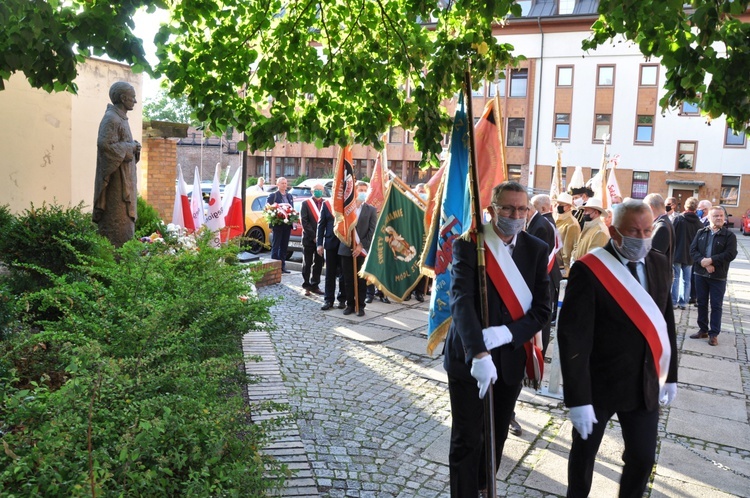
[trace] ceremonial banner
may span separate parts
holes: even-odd
[[[202,195],[201,178],[197,165],[195,168],[193,189],[191,195],[191,202],[190,206],[194,229],[197,231],[205,224],[205,220],[204,205]]]
[[[221,232],[222,242],[227,242],[227,240],[240,236],[244,234],[244,216],[242,210],[242,168],[238,168],[230,183],[226,188],[224,194],[224,198],[222,202],[222,208],[225,216],[224,219],[225,227]]]
[[[177,179],[176,192],[173,213],[172,223],[181,227],[190,232],[194,231],[195,229],[194,221],[191,213],[190,202],[187,191],[187,185],[183,177],[181,167],[177,165],[178,178]]]
[[[501,121],[497,107],[496,98],[488,101],[481,117],[475,127],[475,139],[478,180],[480,199],[480,205],[483,209],[491,204],[492,188],[506,180],[506,168],[502,144],[501,129],[496,123]]]
[[[462,93],[459,99],[459,104],[455,114],[449,156],[447,160],[448,167],[443,176],[437,195],[440,216],[434,216],[430,227],[421,260],[422,273],[434,278],[428,321],[428,342],[427,349],[430,354],[446,336],[451,320],[449,304],[450,272],[452,265],[452,245],[454,240],[462,235],[471,225],[471,211],[469,200],[469,191],[467,187],[469,165],[468,134],[468,123]]]
[[[217,163],[210,196],[208,204],[208,212],[206,216],[206,225],[212,232],[214,236],[212,242],[215,247],[221,246],[221,240],[220,231],[225,227],[224,213],[221,201],[220,184],[220,163]]]
[[[379,155],[372,173],[369,190],[365,202],[366,203],[376,208],[379,215],[385,202],[387,168],[385,166],[387,163],[385,157],[385,148],[384,151]]]
[[[613,156],[610,162],[611,166],[606,184],[607,194],[607,202],[606,207],[611,207],[617,197],[622,198],[621,191],[615,175],[615,171],[619,161],[620,155],[618,154]]]
[[[386,199],[379,217],[371,247],[359,275],[365,277],[385,293],[388,297],[400,302],[409,295],[421,277],[420,258],[424,244],[425,232],[423,223],[424,211],[417,203],[404,193],[394,181],[386,192]]]
[[[352,239],[351,234],[355,227],[357,222],[355,195],[355,180],[352,165],[353,163],[351,149],[347,146],[341,152],[339,160],[337,164],[334,176],[333,193],[333,212],[335,220],[334,231],[336,235],[346,246],[352,246]]]

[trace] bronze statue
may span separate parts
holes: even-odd
[[[116,82],[110,87],[109,96],[112,103],[108,105],[100,124],[97,142],[97,160],[93,212],[93,219],[98,225],[99,233],[108,238],[118,248],[134,237],[135,225],[137,214],[137,184],[136,163],[140,160],[141,144],[133,140],[126,112],[132,110],[137,102],[134,87],[125,82]]]

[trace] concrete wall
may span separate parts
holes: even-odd
[[[135,140],[141,141],[142,123],[141,112],[142,76],[133,74],[127,65],[89,58],[80,68],[77,80],[78,96],[64,92],[50,94],[42,90],[31,88],[23,74],[15,74],[6,83],[6,90],[0,92],[0,167],[0,203],[9,204],[13,212],[19,212],[35,204],[56,202],[63,205],[76,205],[83,202],[89,211],[92,205],[96,162],[96,145],[99,123],[109,102],[108,89],[115,81],[126,81],[135,87],[138,101],[133,111],[128,113],[131,131]]]

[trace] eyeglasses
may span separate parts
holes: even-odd
[[[520,207],[499,205],[493,203],[492,205],[495,210],[500,213],[506,216],[510,216],[516,213],[523,215],[527,214],[529,210],[529,206],[518,206]]]

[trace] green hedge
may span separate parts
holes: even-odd
[[[66,270],[59,274],[41,265],[56,266],[58,262],[23,257],[24,250],[17,248],[12,266],[45,277],[34,289],[19,293],[8,285],[10,277],[0,278],[0,314],[4,339],[0,344],[0,435],[4,449],[0,454],[0,488],[5,496],[262,496],[281,483],[288,469],[259,455],[270,425],[251,423],[255,412],[277,406],[251,407],[244,396],[247,386],[256,380],[245,375],[241,339],[246,331],[269,321],[269,301],[247,296],[253,276],[232,263],[237,248],[212,249],[206,240],[199,240],[197,250],[184,250],[178,245],[132,241],[118,249],[99,254],[104,244],[97,243],[92,254],[75,248],[77,228],[71,226],[38,250],[68,253]],[[79,207],[68,210],[52,206],[48,212],[52,221],[86,219]]]

